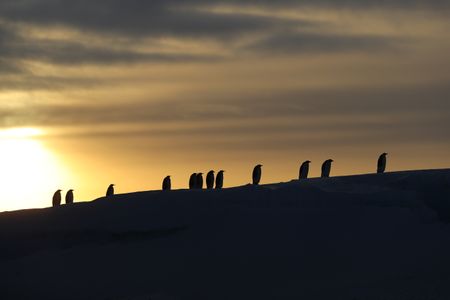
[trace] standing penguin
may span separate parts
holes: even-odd
[[[196,179],[197,173],[193,173],[190,175],[189,182],[189,189],[195,189],[196,187]]]
[[[217,174],[215,182],[215,188],[217,189],[221,189],[223,187],[224,173],[223,175],[224,171],[225,170],[220,170]]]
[[[331,168],[331,164],[333,161],[332,159],[328,159],[322,164],[321,175],[322,178],[328,178],[330,175]]]
[[[379,156],[377,164],[377,173],[384,173],[386,168],[386,159],[387,153],[383,153]]]
[[[52,203],[53,207],[60,206],[61,202],[61,191],[59,188],[54,194],[52,199]]]
[[[114,194],[114,186],[115,186],[114,184],[110,184],[107,189],[106,194],[107,198],[109,196],[113,196]]]
[[[212,170],[208,172],[206,178],[206,185],[207,189],[212,189],[214,186],[214,171]]]
[[[162,186],[162,190],[171,190],[171,180],[170,176],[166,176],[163,181]]]
[[[309,168],[309,164],[312,162],[308,160],[302,163],[299,170],[299,179],[304,179],[308,178]]]
[[[198,189],[202,189],[203,187],[203,173],[197,173],[196,176],[196,188]]]
[[[254,185],[258,185],[260,181],[262,172],[262,168],[261,170],[262,165],[259,164],[255,166],[252,173],[252,180]]]
[[[65,203],[68,204],[73,204],[74,200],[73,189],[69,189],[71,190],[68,190],[65,196]]]

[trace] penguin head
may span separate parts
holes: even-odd
[[[258,164],[256,167],[260,168],[261,167],[264,165]]]
[[[111,184],[108,186],[112,187],[116,185],[115,184]]]
[[[384,156],[388,155],[388,153],[382,153],[382,156]]]
[[[333,161],[335,160],[331,159],[326,160],[330,163],[335,162]]]
[[[225,171],[226,170],[221,170],[217,173],[224,173]]]
[[[203,175],[203,173],[196,173],[196,175]]]
[[[63,190],[59,189],[55,192],[58,193],[59,193]]]
[[[71,189],[69,190],[67,191],[69,192],[73,192],[75,190]]]
[[[307,163],[308,164],[312,162],[309,160],[307,160],[303,163]]]

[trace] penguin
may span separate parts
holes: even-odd
[[[309,164],[312,162],[308,160],[302,163],[299,170],[299,179],[304,179],[308,178],[309,168]]]
[[[386,157],[388,153],[383,153],[379,156],[377,164],[377,173],[384,173],[386,168]]]
[[[221,189],[223,186],[224,174],[222,174],[226,171],[223,170],[221,170],[217,173],[215,183],[215,188],[217,189]]]
[[[206,185],[207,189],[212,189],[214,186],[214,179],[215,181],[214,175],[214,171],[212,170],[208,172],[206,178]]]
[[[109,196],[113,196],[114,194],[114,186],[115,186],[114,184],[110,184],[107,189],[106,194],[107,198]]]
[[[65,196],[65,203],[68,204],[73,204],[74,200],[73,189],[69,189],[71,190],[68,190]]]
[[[203,187],[203,176],[202,178],[203,173],[197,173],[196,176],[196,188],[198,189],[202,189]]]
[[[255,166],[253,170],[252,177],[253,183],[254,185],[258,185],[260,181],[261,177],[262,169],[261,170],[262,165],[259,164]]]
[[[53,207],[60,206],[61,202],[61,191],[59,188],[54,194],[52,199],[52,203]]]
[[[331,159],[327,159],[329,160],[324,161],[323,165],[322,163],[321,176],[323,178],[328,178],[330,175],[331,167],[331,163],[334,161]]]
[[[189,182],[189,189],[195,189],[196,187],[196,179],[197,173],[193,173],[190,175]]]
[[[162,186],[162,190],[171,190],[171,180],[170,176],[166,176],[163,181]]]

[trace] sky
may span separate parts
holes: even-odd
[[[263,164],[262,184],[296,179],[301,161],[311,160],[311,176],[319,176],[321,163],[328,158],[334,159],[331,175],[348,175],[374,172],[379,153],[388,152],[388,171],[450,167],[450,137],[450,3],[446,1],[305,0],[251,1],[186,0],[182,1],[106,0],[95,1],[41,0],[1,0],[0,5],[0,211],[49,206],[54,190],[74,189],[75,201],[87,201],[103,196],[109,183],[115,183],[117,193],[159,189],[165,175],[171,175],[173,188],[186,188],[190,173],[225,169],[225,187],[249,184],[253,165]]]

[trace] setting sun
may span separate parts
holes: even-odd
[[[41,129],[33,128],[14,128],[10,129],[0,130],[0,139],[4,139],[6,138],[10,139],[15,138],[28,138],[35,137],[43,135],[43,131]]]
[[[33,138],[43,134],[43,130],[32,128],[21,128],[0,131],[0,163],[1,167],[0,178],[2,185],[0,192],[0,204],[3,210],[6,210],[47,206],[49,204],[42,202],[50,197],[53,190],[64,182],[65,173],[61,172],[59,163],[53,154],[38,140]]]

